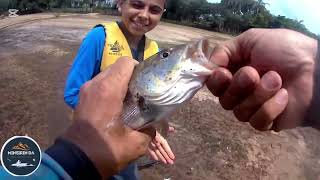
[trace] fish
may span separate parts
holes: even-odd
[[[175,46],[171,48],[164,49],[137,65],[134,70],[128,86],[128,92],[125,99],[121,118],[126,125],[133,129],[138,130],[150,126],[167,118],[176,110],[192,99],[196,92],[203,87],[205,82],[212,73],[212,70],[218,66],[208,60],[209,53],[210,53],[208,41],[203,39],[191,43]]]

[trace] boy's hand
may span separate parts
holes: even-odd
[[[149,145],[148,152],[153,159],[157,161],[161,161],[165,164],[174,164],[174,161],[175,157],[167,141],[160,133],[156,132],[156,135]],[[175,131],[173,127],[169,127],[169,132]]]

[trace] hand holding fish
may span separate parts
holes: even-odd
[[[155,135],[155,130],[150,128],[139,131],[135,131],[125,126],[119,118],[121,113],[125,96],[128,88],[128,84],[136,62],[130,58],[122,57],[114,64],[81,87],[79,104],[76,109],[73,123],[66,133],[63,137],[79,147],[90,159],[100,173],[103,180],[104,178],[117,173],[125,167],[131,162],[146,153],[148,145]]]
[[[320,97],[315,96],[319,91],[319,84],[316,84],[316,77],[319,77],[319,69],[316,69],[317,50],[317,41],[313,39],[294,31],[281,29],[252,29],[227,42],[216,47],[211,56],[211,60],[222,67],[215,69],[206,84],[212,93],[220,98],[220,102],[223,107],[228,110],[232,110],[237,118],[241,121],[248,122],[255,128],[259,130],[266,130],[271,129],[278,130],[295,127],[306,123],[306,117],[313,111],[317,109],[309,104],[313,101]]]

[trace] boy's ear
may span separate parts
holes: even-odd
[[[121,13],[121,6],[123,5],[124,1],[125,0],[118,0],[117,7],[119,12]]]

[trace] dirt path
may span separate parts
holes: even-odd
[[[232,115],[224,110],[216,103],[216,99],[204,88],[195,97],[190,103],[176,113],[171,119],[178,132],[168,138],[177,156],[177,160],[174,166],[157,165],[153,167],[142,171],[143,179],[200,179],[204,180],[221,179],[320,179],[320,145],[319,141],[320,133],[310,128],[304,128],[278,133],[261,133],[254,130],[245,124],[236,121]],[[36,15],[0,20],[0,137],[1,145],[10,136],[27,134],[37,140],[43,149],[48,146],[53,138],[62,133],[70,122],[68,118],[70,111],[63,101],[63,89],[66,76],[81,41],[90,28],[99,23],[106,20],[114,20],[118,18],[93,14],[85,15],[74,15],[66,14],[58,16],[54,14],[38,14]],[[226,35],[162,22],[156,29],[148,34],[152,38],[160,42],[161,47],[182,43],[199,38],[209,38],[212,45],[232,37]]]

